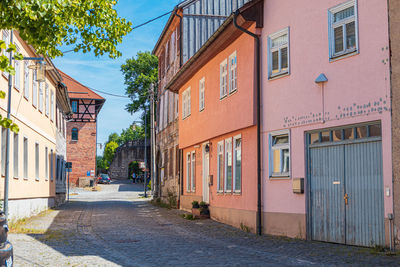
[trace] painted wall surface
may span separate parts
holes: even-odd
[[[328,9],[346,1],[339,0],[309,0],[305,6],[303,1],[290,0],[286,1],[271,0],[264,3],[264,27],[262,33],[262,45],[263,85],[262,97],[263,169],[263,202],[264,212],[273,212],[302,214],[306,212],[305,195],[292,194],[292,178],[305,177],[305,132],[310,130],[378,120],[382,122],[384,185],[392,190],[390,95],[388,36],[387,1],[375,0],[358,0],[359,44],[359,53],[330,63],[329,56],[328,27]],[[272,131],[290,129],[291,139],[291,178],[284,180],[269,180],[268,134]],[[290,26],[290,75],[273,80],[268,80],[268,61],[267,36],[277,32]],[[322,88],[313,81],[323,72],[329,80],[325,85],[325,117],[326,123],[322,123]],[[385,216],[393,211],[391,193],[389,197],[385,196]]]
[[[199,66],[199,70],[194,73],[184,86],[179,89],[180,103],[182,104],[182,94],[187,88],[191,87],[191,115],[182,120],[182,108],[179,114],[179,145],[183,152],[183,202],[183,207],[187,209],[187,204],[191,202],[188,197],[193,200],[203,200],[203,185],[208,186],[208,182],[202,181],[208,177],[203,177],[203,143],[208,142],[210,146],[209,159],[209,174],[213,176],[213,185],[209,186],[209,200],[212,218],[239,227],[241,222],[255,230],[255,213],[257,200],[256,195],[257,190],[256,155],[257,148],[256,143],[257,138],[255,122],[255,99],[254,95],[255,89],[254,83],[255,72],[254,39],[248,35],[242,34],[236,40],[220,51],[203,66]],[[241,154],[242,152],[241,192],[217,192],[218,166],[218,142],[238,136],[242,137]],[[220,64],[235,52],[237,56],[237,91],[229,94],[220,100]],[[187,192],[187,153],[191,153],[195,151],[196,158],[195,167],[195,192]],[[205,109],[200,111],[199,100],[199,81],[205,78]]]
[[[235,130],[249,127],[255,124],[254,69],[255,56],[254,55],[254,39],[247,35],[243,34],[230,45],[214,57],[209,60],[207,64],[200,68],[185,85],[180,88],[179,93],[180,112],[179,113],[179,147],[183,148]],[[220,100],[220,64],[236,51],[237,55],[237,76],[238,90]],[[183,120],[182,115],[182,92],[190,87],[191,89],[191,115]],[[205,77],[205,109],[199,112],[199,81]]]
[[[20,64],[20,85],[13,85],[11,96],[11,119],[18,124],[20,130],[18,134],[18,171],[14,171],[14,133],[11,132],[9,171],[10,176],[9,193],[10,199],[40,198],[54,197],[55,193],[55,161],[56,139],[55,110],[55,101],[53,101],[53,109],[50,108],[51,103],[49,94],[48,110],[50,114],[45,113],[46,99],[45,86],[43,86],[43,93],[42,97],[43,105],[42,113],[38,110],[38,105],[34,106],[32,101],[33,95],[33,70],[29,71],[28,81],[29,87],[29,92],[28,97],[24,97],[24,65],[22,61]],[[33,57],[37,56],[31,50],[19,37],[14,36],[14,41],[19,48],[21,53],[25,56]],[[24,138],[28,138],[28,176],[24,178],[24,160],[23,156]],[[39,144],[39,175],[38,179],[36,178],[35,163],[35,143]],[[8,77],[4,73],[0,75],[0,88],[7,92],[8,84]],[[7,102],[7,98],[5,99],[0,99],[0,114],[6,118]],[[52,92],[55,99],[55,83],[48,75],[45,80],[49,87],[49,92]],[[1,198],[3,197],[4,189],[4,175],[0,181]],[[46,178],[45,159],[48,158],[48,175]],[[53,176],[50,172],[51,157],[53,157]],[[5,149],[6,142],[2,143],[0,138],[1,148]],[[37,94],[38,103],[40,97],[38,84],[37,89]],[[48,149],[48,155],[44,154],[46,146]],[[52,118],[51,114],[52,110],[54,114]],[[0,160],[5,161],[2,157]],[[31,61],[29,65],[33,65]]]

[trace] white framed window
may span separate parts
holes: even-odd
[[[196,166],[195,168],[196,160],[196,156],[195,151],[192,151],[191,156],[191,191],[194,192],[195,192],[196,186],[195,188],[196,182]]]
[[[13,83],[15,88],[18,90],[20,90],[21,78],[21,64],[19,60],[14,60],[14,66],[15,72],[14,79]],[[17,45],[16,47],[16,53],[19,53],[20,51],[19,47]]]
[[[6,151],[6,147],[7,133],[7,129],[5,128],[1,128],[1,175],[4,176],[5,176],[5,171],[6,163],[5,165]]]
[[[45,85],[45,115],[48,116],[49,116],[49,86],[47,82]]]
[[[48,147],[45,147],[45,156],[44,154],[45,158],[45,180],[48,180],[49,178],[49,160]]]
[[[353,53],[358,51],[358,28],[357,5],[357,0],[352,0],[342,4],[329,9],[328,14],[329,34],[330,56],[330,60],[344,55]]]
[[[9,47],[10,41],[10,34],[8,30],[3,30],[2,33],[2,39],[6,44],[7,48]],[[3,49],[2,50],[1,54],[7,56],[8,59],[9,57],[9,53],[4,52],[7,50]],[[8,78],[8,72],[4,72],[6,71],[2,72],[3,75]]]
[[[224,60],[224,61],[220,63],[220,99],[221,99],[227,96],[227,80],[228,76],[227,65],[227,59]]]
[[[229,93],[232,93],[236,91],[237,89],[237,55],[236,50],[229,58]]]
[[[232,166],[232,138],[230,138],[225,140],[225,171],[224,190],[226,192],[231,192],[232,190],[232,175],[233,171]]]
[[[28,161],[29,157],[28,152],[28,138],[24,137],[23,142],[23,158],[24,162],[23,165],[24,179],[28,179]]]
[[[191,153],[187,153],[186,158],[186,188],[187,192],[190,192],[191,190]]]
[[[223,187],[224,169],[224,141],[220,141],[217,146],[218,146],[217,153],[218,151],[217,165],[218,169],[217,178],[217,192],[223,192]]]
[[[182,102],[182,118],[184,119],[191,115],[191,88],[189,87],[183,92],[182,97],[183,101]]]
[[[50,177],[51,181],[53,181],[54,175],[54,158],[53,151],[51,148],[50,153]]]
[[[242,140],[241,135],[240,135],[233,137],[233,148],[234,154],[233,161],[233,178],[234,176],[233,182],[233,186],[234,192],[238,193],[241,192],[242,180]]]
[[[39,153],[40,152],[39,149],[39,144],[37,143],[35,143],[35,176],[36,180],[39,180],[40,178],[40,174],[39,170],[40,170],[39,166],[40,162],[39,163],[40,158]]]
[[[50,118],[53,122],[54,120],[54,92],[52,89],[50,92]]]
[[[270,133],[269,139],[270,149],[269,147],[270,163],[270,178],[290,177],[290,135],[288,130],[281,131]]]
[[[29,63],[30,62],[26,61],[24,63],[24,97],[27,99],[29,99],[29,70],[28,65],[29,67]]]
[[[272,78],[289,73],[290,58],[289,55],[289,27],[286,28],[269,36],[268,37],[268,66],[269,78]]]
[[[43,87],[43,82],[39,82],[39,111],[42,112],[43,110],[43,100],[44,96]]]
[[[204,110],[205,106],[205,78],[203,77],[199,82],[199,111],[200,111]]]
[[[13,142],[14,140],[13,153],[13,176],[14,178],[18,178],[19,176],[19,135],[15,133],[14,132],[14,137]]]
[[[37,75],[36,71],[33,71],[32,74],[32,103],[35,108],[37,105],[38,92],[37,85],[38,87],[38,82],[36,81],[37,77]]]

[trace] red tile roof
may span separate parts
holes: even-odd
[[[75,98],[84,99],[89,99],[104,100],[104,98],[87,87],[83,85],[71,77],[60,70],[58,68],[58,72],[61,74],[64,83],[67,87],[68,92],[71,99],[77,99]]]

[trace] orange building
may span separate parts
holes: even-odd
[[[209,202],[211,218],[237,227],[245,226],[255,233],[257,222],[257,121],[256,88],[256,44],[253,37],[234,26],[234,15],[231,15],[192,58],[183,65],[181,69],[166,87],[170,90],[179,93],[180,110],[179,115],[179,148],[183,150],[183,172],[181,184],[181,208],[189,211],[193,200]],[[239,15],[237,21],[240,26],[255,33],[258,20],[263,16],[256,10],[261,10],[255,1],[242,7],[239,11],[243,13],[247,13],[253,22],[246,21],[243,16]]]

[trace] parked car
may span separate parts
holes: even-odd
[[[98,178],[98,184],[110,184],[111,180],[109,176],[106,174],[100,174],[100,176]]]
[[[8,225],[7,220],[4,213],[0,211],[0,266],[12,267],[13,265],[13,247],[11,243],[7,240],[8,236]]]

